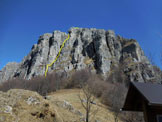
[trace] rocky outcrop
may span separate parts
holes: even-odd
[[[11,62],[9,63],[4,67],[0,73],[0,81],[4,81],[10,79],[12,79],[15,75],[17,73],[17,69],[18,70],[20,65],[18,63],[14,62]]]
[[[0,92],[0,99],[1,97],[0,104],[0,122],[61,122],[57,116],[56,112],[54,108],[49,101],[45,100],[42,96],[41,97],[38,93],[30,91],[17,89],[13,89],[6,92]]]
[[[162,78],[160,70],[156,70],[149,62],[136,40],[132,39],[126,39],[121,37],[117,35],[111,30],[106,31],[102,29],[98,29],[92,28],[91,29],[85,28],[71,28],[68,32],[71,38],[65,43],[65,47],[63,48],[59,58],[48,70],[49,73],[53,71],[69,73],[75,71],[73,70],[78,70],[82,69],[87,68],[91,69],[91,71],[102,74],[105,78],[111,71],[112,65],[118,66],[122,64],[123,66],[123,70],[131,82],[132,81],[138,81],[142,82],[154,80],[154,81],[161,82],[160,79]],[[24,58],[22,62],[18,64],[12,63],[9,64],[3,68],[0,74],[0,82],[4,81],[10,78],[18,77],[26,79],[30,79],[35,76],[40,75],[44,75],[45,71],[45,66],[53,61],[57,55],[63,41],[67,38],[68,34],[63,32],[57,31],[52,32],[54,33],[48,33],[41,36],[40,37],[37,44],[33,45],[33,46],[29,54]]]

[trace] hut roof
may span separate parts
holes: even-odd
[[[130,85],[126,98],[125,103],[122,109],[122,110],[133,111],[143,111],[143,107],[142,106],[144,101],[147,101],[145,102],[149,104],[147,105],[154,106],[162,106],[162,86],[161,84],[145,83],[135,82],[131,82]]]

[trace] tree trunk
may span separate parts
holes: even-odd
[[[89,113],[87,109],[86,114],[86,122],[89,122]]]

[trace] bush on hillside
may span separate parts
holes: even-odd
[[[70,77],[67,81],[65,87],[66,88],[80,88],[81,86],[79,85],[87,83],[92,74],[90,71],[91,70],[86,69],[82,69],[84,70],[75,71]]]
[[[48,93],[53,92],[61,88],[62,88],[63,84],[64,84],[63,82],[65,78],[63,74],[61,73],[52,73],[48,75],[47,76],[47,77],[42,76],[38,76],[34,78],[33,78],[30,80],[19,79],[19,78],[14,79],[3,82],[0,86],[0,91],[4,91],[5,92],[11,89],[22,89],[34,91],[38,92],[41,95],[46,95]]]

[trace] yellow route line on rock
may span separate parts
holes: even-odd
[[[47,64],[46,67],[45,74],[45,78],[47,76],[48,68],[49,67],[51,67],[57,60],[60,55],[61,52],[63,47],[64,47],[64,45],[66,42],[70,37],[69,33],[68,36],[64,41],[62,44],[62,45],[57,56],[54,61],[50,64]]]

